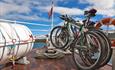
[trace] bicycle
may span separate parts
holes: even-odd
[[[80,21],[77,22],[73,19],[72,18],[67,16],[68,15],[62,15],[60,18],[65,21],[63,26],[57,26],[52,29],[50,35],[50,39],[53,46],[59,49],[63,49],[64,50],[68,48],[71,43],[75,38],[75,36],[78,34],[75,34],[79,32],[79,29],[82,29],[84,23],[85,24],[86,23],[85,27],[87,25],[90,19],[90,17],[86,18],[85,21],[87,22],[78,22]],[[63,32],[60,31],[61,29],[62,31]],[[76,32],[75,30],[76,28]]]
[[[77,66],[81,69],[87,69],[85,70],[93,69],[97,67],[98,67],[99,61],[102,59],[99,59],[103,57],[101,57],[102,53],[102,49],[104,49],[100,46],[102,46],[101,42],[103,41],[100,40],[100,36],[97,36],[99,35],[95,33],[90,31],[90,32],[86,30],[88,29],[84,28],[87,26],[87,22],[89,22],[89,20],[92,15],[91,15],[85,20],[88,21],[84,24],[85,23],[78,23],[73,19],[69,17],[66,15],[67,16],[63,15],[60,18],[68,22],[63,24],[65,25],[63,26],[58,26],[52,29],[54,30],[51,31],[50,38],[52,45],[56,47],[56,48],[63,49],[67,49],[70,45],[70,48],[72,48],[73,57],[74,60]],[[94,46],[98,46],[97,51],[94,51],[100,56],[94,59],[96,60],[92,59],[93,54],[92,56],[93,53],[95,53],[89,49],[97,48]],[[82,64],[78,62],[80,60],[76,60],[75,53],[76,53],[75,49],[81,53],[79,53],[80,55],[81,61],[83,61]],[[79,29],[75,29],[79,32],[75,32],[79,34],[74,34],[71,28],[73,27],[74,26]],[[85,56],[82,55],[86,55],[85,53],[88,52],[87,53],[87,57]],[[84,63],[85,66],[81,65]],[[91,43],[92,45],[94,47],[91,47]],[[85,42],[86,40],[87,42],[87,43]],[[74,46],[73,49],[72,46],[73,46]],[[53,35],[54,32],[54,37]],[[87,63],[86,61],[87,59]],[[89,37],[86,37],[87,36]],[[91,51],[88,51],[89,50]],[[97,53],[98,52],[100,53]]]
[[[54,28],[53,29],[51,32],[50,39],[51,39],[51,43],[57,48],[66,50],[64,49],[66,49],[71,45],[75,46],[75,44],[75,43],[80,41],[76,40],[76,38],[77,40],[79,36],[83,35],[84,31],[83,33],[82,29],[87,28],[90,18],[91,17],[96,15],[94,14],[92,14],[92,12],[90,13],[87,11],[84,13],[88,14],[86,19],[84,23],[80,23],[79,25],[79,22],[77,22],[73,19],[67,16],[68,15],[64,16],[65,15],[61,16],[61,20],[62,19],[66,21],[68,22],[63,25],[65,26],[58,26]],[[101,46],[105,46],[104,47],[100,47],[101,51],[100,50],[100,55],[98,55],[103,57],[99,57],[99,60],[98,58],[96,63],[96,61],[94,62],[94,60],[91,60],[91,57],[86,57],[86,60],[83,56],[83,55],[87,55],[82,53],[81,52],[83,51],[80,51],[80,58],[83,59],[80,61],[84,61],[82,63],[84,63],[86,65],[92,65],[89,67],[85,66],[87,67],[85,67],[79,64],[81,63],[78,62],[76,62],[75,57],[75,50],[74,52],[75,47],[74,48],[72,52],[73,52],[73,57],[75,62],[78,67],[82,69],[87,69],[85,70],[90,69],[98,68],[106,64],[110,59],[112,53],[112,49],[110,47],[111,45],[109,40],[106,35],[102,32],[98,30],[94,30],[94,29],[89,31],[92,31],[88,33],[90,34],[90,38],[92,33],[92,35],[96,40],[97,38],[98,45],[98,47],[101,42]],[[57,34],[54,34],[55,38],[53,38],[57,41],[54,43],[53,43],[54,41],[52,39],[53,35],[53,31],[55,33]],[[85,49],[87,48],[82,47],[78,47],[79,46],[78,44],[80,43],[77,43],[77,50],[78,49],[82,48],[82,50]],[[74,31],[73,27],[79,28]],[[62,33],[57,33],[60,31],[58,30],[62,30],[60,32]],[[77,36],[79,35],[75,33],[79,33],[81,35]],[[58,37],[60,37],[60,40],[58,40]],[[107,53],[106,54],[105,53],[106,49],[107,51]],[[61,46],[60,48],[60,43],[62,43]],[[55,32],[54,29],[55,31],[57,28],[57,31]],[[64,42],[65,40],[65,44],[63,44]],[[93,39],[94,38],[90,39],[93,40]],[[73,24],[68,24],[71,23]],[[89,32],[84,32],[87,33]],[[85,34],[84,37],[85,39]],[[93,62],[93,65],[90,64],[92,64]],[[94,49],[93,51],[95,51]],[[105,55],[104,55],[102,54],[105,54]],[[93,12],[94,13],[94,10]],[[62,42],[59,42],[60,41]],[[107,44],[104,44],[105,43]],[[87,54],[88,55],[88,52]]]

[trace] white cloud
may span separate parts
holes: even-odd
[[[95,8],[103,9],[107,9],[112,8],[114,4],[114,0],[87,0],[87,3],[88,1],[91,5],[92,3]]]
[[[53,8],[55,13],[61,14],[74,15],[82,15],[83,14],[83,10],[76,8],[70,8],[64,7],[54,6]],[[42,7],[40,8],[44,11],[45,10],[48,12],[50,10],[51,6],[46,6],[48,7]]]
[[[83,15],[83,10],[87,10],[93,8],[97,9],[98,12],[96,13],[104,16],[108,16],[111,17],[115,16],[115,0],[79,0],[80,3],[86,3],[90,4],[88,7],[87,5],[85,9],[71,8],[63,7],[55,6],[54,8],[54,12],[57,13],[62,14],[75,15]],[[45,7],[46,11],[48,12],[50,9],[49,5],[48,7]]]
[[[37,14],[41,14],[41,12],[47,12],[50,10],[51,0],[1,0],[0,3],[0,18],[7,18],[9,15],[9,18],[16,18],[13,16],[17,16],[21,18],[27,18],[27,17],[29,18],[27,19],[34,20],[39,18],[39,19],[40,20],[46,20],[43,18],[40,19],[40,17],[39,17],[40,15],[38,17],[37,16],[36,18]],[[92,6],[89,6],[85,9],[88,9],[93,7],[98,9],[98,14],[110,16],[115,16],[115,4],[114,0],[79,0],[81,4],[82,3],[88,3]],[[75,7],[76,8],[73,8],[61,7],[57,5],[59,1],[65,3],[67,2],[69,6],[69,4],[70,0],[67,1],[63,0],[54,0],[55,7],[54,8],[54,12],[57,13],[61,14],[76,15],[83,15],[83,10]],[[34,12],[34,14],[32,14],[32,16],[29,14],[33,13],[33,9],[38,9],[36,10],[41,11],[39,12]],[[26,14],[26,16],[24,15],[20,15],[20,13]],[[44,6],[45,8],[45,9],[43,8]],[[76,0],[72,0],[74,1]]]
[[[73,8],[61,7],[54,7],[54,12],[61,14],[76,15],[80,15],[83,14],[83,11],[77,8]]]
[[[20,19],[31,20],[35,20],[36,22],[36,20],[49,22],[52,21],[46,18],[42,18],[36,15],[30,16],[19,15],[15,18]]]
[[[111,8],[114,6],[115,2],[115,0],[79,0],[80,3],[87,3],[96,8],[102,9],[106,9]]]
[[[48,6],[51,5],[51,0],[1,0],[0,3],[0,18],[4,19],[8,19],[6,18],[11,19],[16,19],[21,18],[26,19],[30,20],[28,19],[33,20],[39,20],[48,21],[47,18],[42,18],[38,16],[43,15],[43,13],[42,15],[40,7],[44,6]],[[61,1],[61,2],[65,0],[55,0],[54,3],[56,6],[58,2]],[[39,11],[41,12],[36,12],[35,11],[34,13],[33,9],[37,9]],[[23,14],[25,15],[22,15]]]
[[[101,10],[102,9],[98,10],[97,14],[99,14],[112,17],[113,16],[115,16],[115,9],[103,9]]]
[[[29,15],[25,16],[27,15],[22,15],[14,14],[12,15],[6,15],[2,17],[10,20],[15,20],[13,21],[18,20],[26,20],[39,21],[51,22],[52,21],[46,18],[40,17],[36,15],[27,16]]]
[[[5,19],[14,19],[12,20],[16,19],[20,19],[18,18],[22,19],[27,20],[25,19],[30,20],[28,19],[33,20],[37,20],[48,21],[48,22],[50,21],[46,18],[42,18],[37,15],[42,13],[40,12],[40,13],[32,11],[34,10],[32,9],[38,8],[41,6],[47,6],[51,4],[51,1],[47,0],[40,0],[42,1],[35,0],[3,0],[1,1],[0,2],[0,18]],[[39,11],[41,10],[39,9],[37,10]],[[25,15],[22,15],[23,14]]]
[[[21,5],[12,4],[0,3],[0,16],[2,16],[12,12],[21,13],[27,13],[31,11],[31,9],[29,7]]]
[[[85,9],[96,8],[98,10],[98,14],[104,15],[107,16],[112,16],[110,17],[115,16],[115,0],[80,0],[80,3],[87,3],[91,5],[89,6]]]

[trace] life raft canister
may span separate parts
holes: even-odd
[[[10,61],[11,56],[15,56],[16,59],[18,59],[24,56],[29,52],[32,50],[33,46],[34,39],[32,33],[29,28],[23,25],[19,24],[13,24],[9,22],[0,22],[0,64],[2,64],[6,63]]]

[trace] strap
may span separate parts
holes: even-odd
[[[5,37],[2,32],[0,28],[0,30],[1,34],[5,41],[3,48],[2,57],[1,55],[0,62],[3,58],[5,49],[6,43],[6,41]]]
[[[98,22],[102,25],[103,25],[102,19],[101,21]]]
[[[109,24],[113,24],[112,23],[114,20],[115,19],[111,19],[109,23]]]

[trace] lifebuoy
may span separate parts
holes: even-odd
[[[95,28],[98,29],[103,25],[114,25],[115,27],[115,19],[113,18],[105,18],[100,21],[96,23]]]
[[[95,24],[95,28],[98,29],[103,25],[114,25],[115,27],[115,18],[105,18],[101,20]],[[113,39],[111,40],[112,46],[114,46],[115,48],[115,39]]]

